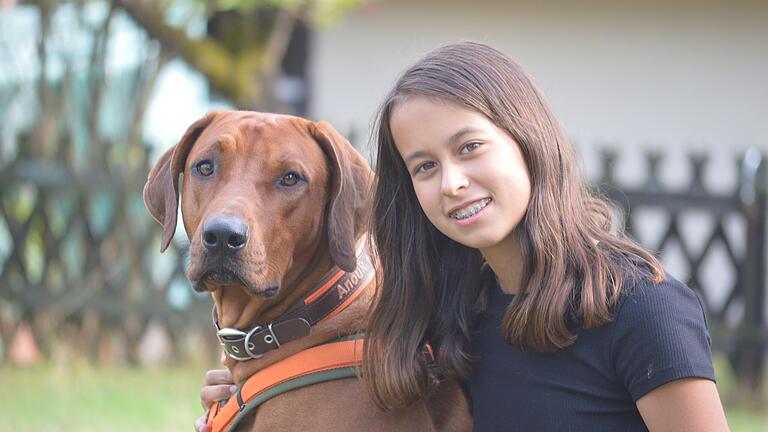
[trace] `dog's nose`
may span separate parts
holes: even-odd
[[[225,254],[235,253],[246,245],[248,238],[248,228],[242,221],[236,218],[216,217],[206,222],[203,227],[202,240],[203,245],[211,252],[216,252],[220,251]]]

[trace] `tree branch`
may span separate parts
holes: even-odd
[[[288,47],[293,31],[301,13],[303,13],[304,5],[295,12],[286,8],[279,9],[267,43],[265,61],[264,72],[266,77],[271,78],[275,77],[279,71],[281,62]]]
[[[190,39],[183,30],[169,26],[163,20],[163,12],[154,2],[123,0],[117,0],[118,6],[139,24],[150,36],[161,44],[162,49],[179,56],[206,78],[214,90],[224,95],[238,106],[249,107],[259,103],[260,95],[260,81],[254,78],[263,74],[263,62],[261,56],[233,56],[220,44],[210,38]],[[244,81],[243,77],[251,77]]]
[[[112,0],[109,6],[109,10],[101,26],[94,34],[89,65],[90,99],[90,103],[88,109],[88,131],[91,154],[90,153],[91,163],[100,166],[106,166],[106,156],[104,147],[104,143],[100,141],[98,123],[99,113],[101,106],[102,93],[106,84],[104,79],[105,75],[105,60],[108,47],[108,39],[110,32],[110,27],[116,8],[116,0]],[[83,10],[81,5],[80,13],[82,14]]]

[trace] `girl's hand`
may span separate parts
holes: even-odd
[[[200,394],[201,404],[204,410],[203,415],[195,421],[195,430],[198,432],[211,432],[206,424],[208,413],[213,403],[228,398],[236,392],[237,388],[234,384],[232,376],[228,369],[214,369],[206,372],[204,382]]]

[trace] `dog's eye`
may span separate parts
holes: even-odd
[[[280,179],[280,185],[286,187],[292,187],[298,184],[301,179],[301,178],[297,173],[293,172],[290,172],[286,174]]]
[[[213,174],[214,168],[213,164],[210,160],[205,160],[200,162],[195,165],[196,170],[203,176],[209,176]]]

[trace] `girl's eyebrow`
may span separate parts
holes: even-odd
[[[479,128],[468,126],[463,128],[462,128],[449,137],[448,142],[451,143],[457,141],[463,136],[467,134],[478,132],[482,132],[483,130]]]
[[[477,132],[481,132],[484,130],[474,127],[469,126],[462,128],[450,136],[447,141],[449,143],[453,143],[461,139],[464,135]],[[419,150],[417,150],[405,157],[404,160],[405,164],[408,164],[411,160],[427,155],[427,152]]]
[[[412,160],[427,155],[427,152],[419,150],[413,152],[403,159],[406,165]]]

